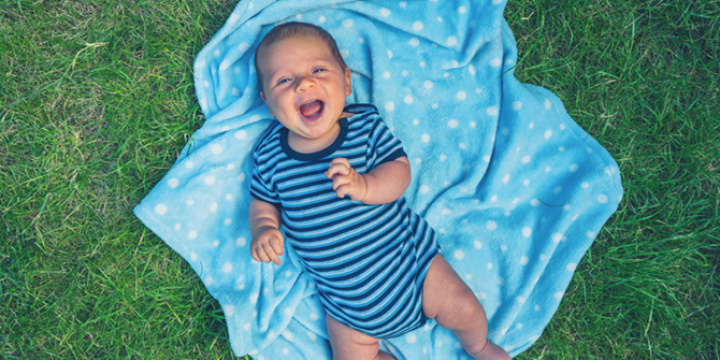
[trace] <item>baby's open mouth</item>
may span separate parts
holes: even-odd
[[[324,103],[319,100],[315,100],[304,104],[300,106],[299,110],[303,117],[311,119],[317,118],[321,114],[324,107]]]

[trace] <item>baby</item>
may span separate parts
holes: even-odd
[[[285,239],[280,231],[281,223],[289,243],[298,255],[305,271],[316,283],[320,300],[327,312],[326,321],[334,359],[393,359],[391,355],[379,350],[379,339],[398,336],[421,327],[429,317],[456,334],[466,352],[476,359],[510,359],[509,354],[487,339],[487,319],[483,308],[473,293],[439,253],[434,232],[424,220],[408,208],[402,195],[410,183],[410,167],[401,143],[388,129],[373,105],[345,105],[346,96],[351,94],[351,74],[330,34],[315,25],[293,22],[276,26],[258,45],[255,61],[262,96],[272,115],[278,119],[262,136],[253,153],[255,165],[251,185],[252,200],[250,205],[251,253],[255,260],[280,264]]]

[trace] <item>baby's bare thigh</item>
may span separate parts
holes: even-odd
[[[453,311],[454,307],[471,305],[477,300],[472,291],[448,263],[442,255],[438,254],[433,260],[428,270],[423,286],[423,311],[428,318],[436,318],[441,312]]]
[[[380,355],[379,348],[379,340],[373,337],[351,328],[341,323],[329,315],[326,315],[327,326],[333,354],[333,359],[337,360],[356,359],[376,359]]]

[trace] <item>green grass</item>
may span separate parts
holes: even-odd
[[[222,311],[186,263],[133,216],[132,209],[165,174],[188,139],[204,122],[194,94],[191,65],[196,54],[225,21],[236,1],[0,1],[0,300],[0,357],[25,359],[168,358],[201,359],[232,358]],[[520,359],[720,359],[720,268],[720,20],[720,1],[541,0],[509,2],[505,14],[517,38],[520,57],[516,75],[521,81],[546,87],[561,97],[572,117],[610,151],[621,167],[626,196],[580,265],[560,308],[541,338]]]

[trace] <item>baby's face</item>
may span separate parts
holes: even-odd
[[[351,93],[349,69],[343,67],[335,60],[329,46],[319,37],[308,35],[298,35],[271,44],[263,49],[257,54],[260,71],[262,75],[262,97],[269,108],[271,115],[275,117],[296,136],[305,141],[318,141],[322,142],[335,135],[338,128],[338,120],[342,117],[345,104],[345,97]]]

